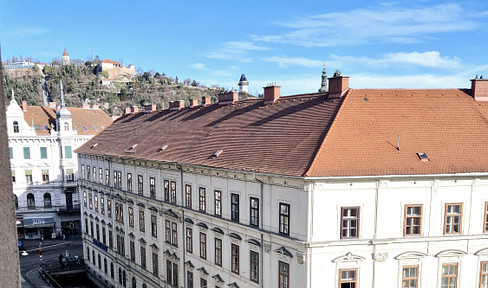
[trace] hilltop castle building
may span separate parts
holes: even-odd
[[[136,74],[134,65],[132,63],[128,66],[123,66],[121,63],[107,59],[103,59],[96,67],[97,74],[102,74],[102,81],[123,81],[127,82],[134,81]],[[103,76],[105,71],[107,77]]]
[[[24,102],[19,107],[12,92],[12,99],[6,111],[7,126],[13,189],[15,197],[15,210],[18,224],[17,229],[19,238],[31,239],[48,238],[63,234],[78,233],[82,232],[79,226],[80,216],[79,194],[77,188],[78,159],[73,150],[80,146],[88,140],[111,124],[111,118],[99,109],[66,108],[64,100],[62,84],[60,82],[60,106],[56,111],[54,102],[48,106],[29,106]]]
[[[82,199],[83,247],[91,275],[117,287],[314,287],[485,287],[488,282],[488,141],[488,80],[474,78],[470,89],[349,89],[349,78],[337,72],[328,81],[328,91],[283,97],[278,86],[264,87],[264,99],[255,98],[238,101],[237,92],[220,95],[218,103],[211,104],[208,98],[184,108],[184,101],[172,102],[168,110],[156,111],[151,107],[143,111],[130,110],[105,130],[77,149]]]

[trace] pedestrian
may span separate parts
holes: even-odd
[[[64,254],[60,253],[58,258],[59,260],[60,265],[63,266],[63,255]]]
[[[62,237],[64,241],[65,239],[65,234],[63,232]]]

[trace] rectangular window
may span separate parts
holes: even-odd
[[[103,225],[101,229],[102,231],[102,242],[105,246],[106,244],[106,230],[104,226]]]
[[[171,202],[172,204],[176,204],[176,198],[177,200],[176,193],[176,182],[172,181],[170,182],[171,186],[170,184],[171,192]]]
[[[172,222],[171,225],[172,225],[171,234],[172,232],[171,239],[171,244],[175,246],[177,246],[178,242],[177,235],[177,224],[176,222]]]
[[[199,187],[199,210],[202,212],[206,212],[206,197],[205,188],[203,187]]]
[[[82,179],[83,179],[87,178],[85,176],[85,167],[82,163],[81,168]]]
[[[110,174],[108,169],[105,169],[105,185],[110,186],[110,179],[109,174]]]
[[[178,287],[178,265],[175,263],[173,263],[173,285],[174,287]]]
[[[254,282],[259,283],[259,255],[257,252],[251,251],[250,252],[250,280]]]
[[[157,237],[157,219],[155,215],[151,215],[151,234],[153,237]]]
[[[47,147],[40,147],[40,151],[41,159],[47,159]]]
[[[127,191],[132,192],[132,175],[131,173],[127,173],[127,184],[126,182],[127,187]]]
[[[140,248],[141,260],[141,267],[144,269],[146,269],[146,251],[145,247],[141,246]]]
[[[215,215],[218,216],[222,216],[221,198],[221,191],[217,190],[214,191],[214,195],[215,203],[214,202],[215,210]]]
[[[152,198],[156,198],[156,194],[155,179],[154,177],[151,177],[149,178],[150,182],[150,197]]]
[[[442,270],[441,287],[444,288],[456,288],[457,286],[457,282],[458,264],[456,263],[451,263],[449,264],[443,264],[442,266]]]
[[[480,288],[487,288],[488,286],[488,262],[481,262],[480,273]]]
[[[101,168],[99,168],[99,181],[102,185],[103,183],[103,169]]]
[[[231,244],[231,271],[234,273],[239,274],[239,246],[234,244]]]
[[[358,287],[357,278],[357,269],[342,269],[340,270],[339,271],[339,287],[355,288]]]
[[[121,171],[117,171],[117,188],[121,189],[122,187],[122,178]],[[97,180],[95,179],[94,179],[95,181]]]
[[[92,177],[94,182],[96,182],[97,181],[96,172],[97,171],[95,166],[94,168],[93,166],[93,173]]]
[[[100,203],[101,213],[103,216],[105,212],[104,201],[104,197],[100,197]]]
[[[169,180],[164,180],[164,201],[169,202]]]
[[[13,159],[13,148],[11,147],[9,147],[9,159]]]
[[[138,194],[143,195],[143,177],[142,175],[138,175]]]
[[[111,200],[109,199],[107,199],[107,217],[110,218],[111,218],[112,214],[110,213],[112,212],[111,209]]]
[[[115,220],[120,222],[124,222],[123,211],[123,204],[118,202],[115,202]]]
[[[24,159],[30,159],[30,148],[28,147],[23,147],[24,157]]]
[[[166,263],[166,282],[173,287],[178,287],[178,265],[175,263],[170,262],[172,261],[167,260]]]
[[[444,234],[457,234],[461,233],[462,216],[462,212],[463,204],[459,203],[455,203],[457,204],[446,204],[445,207],[445,225]]]
[[[47,183],[45,182],[49,182],[49,170],[42,170],[42,182]]]
[[[205,259],[206,259],[206,234],[200,232],[200,258]]]
[[[87,207],[87,192],[85,191],[83,191],[83,201],[84,207]]]
[[[185,186],[185,207],[191,209],[192,207],[192,197],[191,192],[192,194],[192,189],[191,185],[187,184]]]
[[[141,232],[145,232],[145,227],[144,212],[143,210],[139,210],[139,229]]]
[[[130,260],[133,262],[135,262],[135,245],[134,241],[130,241]]]
[[[152,253],[152,260],[153,270],[153,274],[157,276],[158,274],[158,254],[154,253]]]
[[[92,193],[89,193],[88,198],[89,205],[89,209],[92,210],[93,208],[92,197]]]
[[[239,195],[237,194],[231,194],[231,220],[238,222],[239,222]]]
[[[109,248],[113,249],[113,234],[112,230],[109,230],[108,234],[109,242]]]
[[[421,235],[422,213],[422,205],[405,205],[404,229],[404,236],[413,235]]]
[[[98,223],[96,225],[96,237],[97,241],[100,241],[100,227]]]
[[[418,286],[418,266],[416,265],[414,266],[403,266],[402,273],[402,288],[417,288]]]
[[[342,208],[341,209],[341,239],[354,238],[358,238],[359,222],[359,207],[344,207]]]
[[[98,212],[98,195],[94,195],[94,204],[95,212]]]
[[[66,169],[65,172],[66,174],[65,181],[70,182],[74,181],[75,180],[74,178],[74,174],[73,169]]]
[[[222,266],[222,240],[218,238],[215,238],[215,265],[220,266]]]
[[[201,288],[205,288],[208,287],[207,284],[207,280],[203,278],[201,278],[200,281],[200,286]]]
[[[250,225],[253,226],[258,227],[259,225],[259,199],[257,198],[251,197],[250,200]]]
[[[16,181],[15,174],[15,170],[11,170],[12,182],[13,183],[17,182]]]
[[[26,183],[28,184],[32,184],[33,180],[32,179],[32,170],[25,170],[25,175]]]
[[[279,214],[280,212],[279,223],[279,233],[282,234],[289,235],[289,228],[290,210],[290,206],[289,204],[279,203],[279,209],[280,207]]]
[[[72,158],[72,151],[71,146],[65,146],[65,158],[69,158],[68,159]]]
[[[87,165],[87,180],[91,180],[91,170],[89,165]]]
[[[187,288],[194,288],[193,275],[193,273],[189,271],[187,271]]]
[[[488,202],[485,202],[484,213],[484,224],[483,231],[486,233],[488,233]]]
[[[193,251],[192,230],[191,228],[186,228],[186,251],[191,254]]]
[[[169,243],[171,242],[171,222],[169,220],[165,220],[165,241]]]
[[[113,182],[112,180],[113,187],[117,188],[118,183],[117,182],[117,172],[115,169],[113,172]]]
[[[133,229],[134,225],[134,218],[133,209],[132,207],[128,207],[128,211],[129,223],[129,227],[132,227]]]

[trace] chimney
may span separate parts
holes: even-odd
[[[341,72],[340,71],[336,71],[333,77],[329,78],[329,97],[341,97],[345,91],[349,90],[349,76],[341,76]]]
[[[133,106],[129,109],[132,109],[130,110],[131,114],[134,114],[138,112],[138,107],[137,106]]]
[[[149,104],[145,106],[145,113],[150,113],[156,111],[156,105],[152,104]]]
[[[169,103],[169,109],[172,110],[180,110],[184,108],[185,107],[184,102],[183,100],[175,100],[177,101],[173,101]]]
[[[475,100],[476,101],[488,101],[488,79],[483,79],[482,75],[479,79],[477,75],[475,79],[471,79],[471,93]]]
[[[209,97],[202,97],[202,106],[204,106],[204,107],[208,105],[211,105],[211,98]]]
[[[56,107],[56,103],[54,102],[50,102],[48,103],[49,107],[50,108],[55,109]]]
[[[22,108],[23,112],[26,112],[27,110],[27,105],[26,101],[22,101]]]
[[[196,99],[191,99],[190,102],[190,107],[193,108],[198,106],[198,100]]]
[[[275,82],[274,84],[269,84],[268,86],[264,87],[264,105],[270,105],[274,103],[280,96],[280,86],[277,86]]]
[[[124,113],[124,115],[130,114],[131,112],[131,108],[130,107],[126,107]]]
[[[235,91],[231,91],[226,93],[218,95],[219,99],[219,105],[227,105],[232,104],[237,101],[238,101],[238,93]]]

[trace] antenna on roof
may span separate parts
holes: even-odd
[[[400,145],[399,147],[400,141],[400,137],[398,134],[397,139],[397,147],[396,148],[399,153],[400,150]]]

